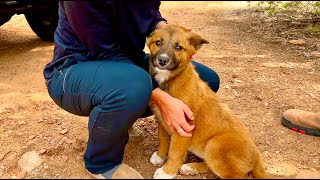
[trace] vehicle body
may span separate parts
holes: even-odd
[[[20,0],[18,1],[0,1],[0,26],[10,20],[13,15],[18,14],[24,14],[28,23],[37,36],[42,39],[48,41],[53,41],[53,35],[58,23],[58,0]]]

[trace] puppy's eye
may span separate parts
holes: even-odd
[[[157,46],[161,46],[162,44],[160,40],[156,40],[158,41],[155,41],[155,43]]]
[[[183,49],[182,48],[180,45],[176,45],[175,48],[178,52],[179,51]]]

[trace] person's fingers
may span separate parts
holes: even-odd
[[[187,105],[181,101],[182,105],[182,108],[184,112],[190,120],[194,120],[194,116],[193,113]]]
[[[184,132],[186,131],[177,124],[176,124],[174,125],[177,132],[180,136],[186,137],[190,137],[193,135],[190,133]]]
[[[191,131],[195,128],[195,125],[191,125],[186,122],[182,122],[184,123],[180,124],[181,128],[185,131],[189,133]]]

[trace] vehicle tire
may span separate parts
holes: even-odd
[[[58,13],[58,3],[51,5],[53,6],[49,8],[44,11],[43,10],[39,11],[33,11],[25,13],[25,16],[28,23],[37,36],[43,40],[52,42],[54,37],[54,33],[57,27],[58,23],[59,16]]]

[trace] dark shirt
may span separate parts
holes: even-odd
[[[106,60],[114,58],[121,55],[124,55],[133,61],[138,61],[143,59],[145,54],[143,51],[145,44],[146,37],[153,31],[156,24],[160,21],[167,21],[161,15],[159,11],[160,1],[154,0],[95,0],[93,1],[59,1],[59,22],[54,37],[54,56],[51,62],[46,65],[43,72],[47,84],[52,77],[52,73],[55,68],[60,68],[67,67],[80,61],[101,60]]]

